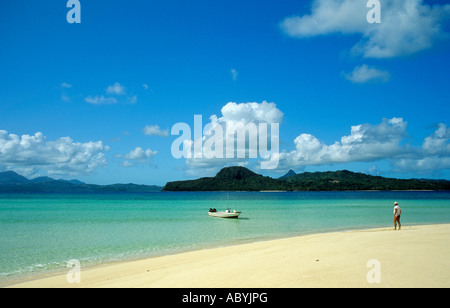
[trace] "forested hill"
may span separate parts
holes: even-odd
[[[363,173],[356,173],[346,170],[331,172],[317,172],[311,173],[307,172],[295,175],[282,179],[285,182],[292,185],[294,190],[368,190],[450,190],[450,181],[442,180],[414,179],[399,179],[368,175]]]
[[[194,180],[168,182],[162,191],[265,191],[269,190],[280,191],[337,191],[360,190],[450,190],[450,181],[444,180],[410,179],[396,179],[351,172],[346,170],[330,172],[321,172],[296,174],[291,169],[285,176],[275,179],[257,174],[244,167],[228,167],[223,169],[214,177],[207,177]]]
[[[273,190],[286,190],[286,183],[275,179],[257,174],[244,167],[228,167],[223,169],[214,177],[206,177],[194,180],[168,182],[163,189],[163,191],[250,191]]]

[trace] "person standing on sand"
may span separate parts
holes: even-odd
[[[398,205],[398,202],[394,202],[394,230],[398,229],[397,228],[397,224],[398,222],[399,230],[401,229],[400,217],[401,213],[401,209]]]

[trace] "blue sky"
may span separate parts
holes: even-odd
[[[366,1],[349,0],[273,1],[81,1],[81,24],[68,24],[66,1],[23,1],[3,0],[0,4],[0,171],[13,170],[30,177],[42,175],[102,184],[125,182],[163,185],[168,181],[214,175],[221,167],[238,163],[260,173],[276,177],[292,169],[298,172],[348,169],[353,171],[400,178],[420,177],[450,179],[450,98],[449,94],[450,8],[448,1],[391,0],[381,1],[381,24],[368,24]],[[177,137],[170,134],[172,126],[179,121],[194,126],[194,114],[202,115],[204,126],[214,114],[223,124],[233,121],[230,115],[238,115],[246,109],[245,116],[255,119],[257,114],[280,114],[280,162],[276,170],[260,170],[256,160],[220,161],[174,159],[171,153],[171,145]]]

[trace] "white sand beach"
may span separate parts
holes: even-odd
[[[308,235],[219,248],[201,250],[135,261],[115,263],[80,270],[80,283],[67,283],[66,273],[12,284],[8,287],[44,288],[63,287],[113,288],[118,287],[207,287],[222,288],[267,287],[271,288],[284,287],[292,288],[315,287],[450,287],[450,224],[437,225],[404,226],[401,231],[395,231],[391,228],[384,228]]]

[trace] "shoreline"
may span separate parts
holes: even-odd
[[[404,226],[401,231],[394,231],[392,227],[317,233],[278,239],[272,239],[215,248],[209,248],[129,261],[121,261],[82,268],[80,272],[80,283],[68,283],[66,277],[69,270],[48,276],[34,277],[24,281],[4,283],[6,288],[25,288],[122,287],[200,287],[230,288],[241,287],[295,287],[450,287],[450,224]],[[381,283],[369,283],[367,277],[369,271],[368,260],[380,261],[381,269]]]
[[[377,229],[387,229],[387,226],[368,226],[363,227],[346,227],[331,229],[312,230],[300,233],[281,234],[263,237],[259,237],[244,239],[240,239],[229,242],[218,244],[207,244],[195,248],[189,247],[190,248],[185,247],[175,251],[169,251],[153,254],[136,255],[117,260],[106,260],[86,265],[87,264],[82,265],[84,270],[93,269],[106,266],[110,266],[119,264],[139,261],[181,254],[207,250],[233,247],[238,246],[282,240],[306,236],[311,236],[324,234],[353,232]],[[0,288],[6,288],[11,286],[48,278],[60,275],[66,275],[70,268],[60,267],[51,269],[41,272],[24,274],[13,276],[8,280],[0,281]],[[430,224],[419,224],[419,226],[424,225],[435,225],[436,223]],[[413,227],[417,225],[409,225]]]

